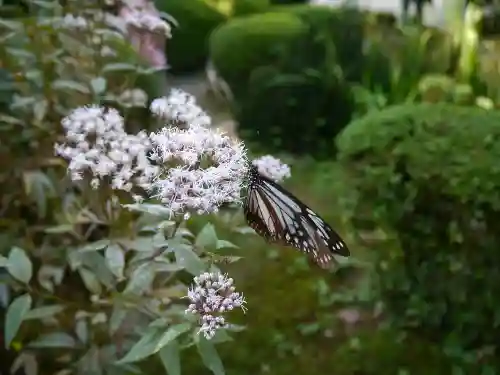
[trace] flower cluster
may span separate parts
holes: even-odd
[[[289,166],[283,163],[278,159],[270,155],[266,155],[256,159],[252,161],[252,164],[256,166],[259,172],[263,175],[277,182],[283,181],[285,179],[290,177],[291,175]]]
[[[91,178],[91,184],[95,189],[100,185],[103,179],[107,179],[113,189],[129,191],[136,185],[144,189],[149,188],[149,181],[158,174],[158,167],[151,164],[147,157],[147,152],[151,146],[150,141],[146,134],[142,132],[135,135],[127,134],[124,128],[124,118],[114,109],[95,106],[87,106],[75,110],[62,120],[62,125],[65,131],[65,143],[55,145],[55,151],[57,155],[69,160],[68,170],[73,181],[82,180],[87,172]]]
[[[204,273],[199,276],[194,278],[194,284],[188,291],[187,297],[191,302],[185,313],[199,314],[201,327],[199,332],[204,334],[207,339],[211,339],[219,328],[227,328],[227,324],[222,314],[235,308],[240,308],[245,311],[245,300],[242,294],[235,292],[235,288],[233,285],[233,279],[221,274],[215,273]]]
[[[156,99],[151,103],[151,110],[153,114],[164,120],[172,122],[176,125],[195,125],[207,127],[211,125],[211,119],[202,108],[197,105],[195,97],[179,89],[173,89],[168,97],[164,97]]]
[[[127,25],[140,29],[162,34],[168,37],[171,37],[171,29],[170,25],[154,13],[147,9],[142,9],[138,7],[128,7],[126,12],[123,12],[122,15]]]
[[[244,144],[234,142],[227,136],[215,130],[197,125],[191,125],[186,129],[163,128],[158,132],[150,135],[153,150],[150,157],[158,165],[165,166],[151,185],[153,196],[169,207],[172,212],[178,212],[195,211],[199,213],[207,213],[216,212],[222,203],[239,202],[240,194],[247,171],[247,162]]]

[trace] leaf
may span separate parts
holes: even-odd
[[[7,267],[8,261],[9,260],[5,257],[0,255],[0,267]]]
[[[191,246],[186,244],[178,243],[173,249],[175,254],[176,262],[180,265],[190,273],[197,276],[205,270],[205,264],[191,248]]]
[[[78,251],[83,253],[86,252],[98,251],[103,249],[109,246],[110,245],[110,241],[106,239],[102,240],[99,240],[95,242],[85,245],[79,248]]]
[[[159,356],[162,363],[168,375],[181,375],[181,371],[180,354],[179,345],[177,340],[173,340],[163,347],[159,352]]]
[[[0,284],[0,303],[5,309],[8,305],[10,300],[10,290],[7,284],[1,283]]]
[[[133,272],[125,289],[123,293],[125,294],[130,293],[140,295],[147,291],[151,289],[151,286],[155,276],[154,269],[151,264],[145,263],[136,268]]]
[[[75,327],[75,332],[78,338],[83,344],[87,344],[88,342],[89,334],[88,323],[86,319],[80,319],[76,322]]]
[[[197,237],[195,241],[195,246],[203,249],[208,248],[212,249],[216,248],[218,239],[216,233],[215,228],[212,223],[207,223],[200,232]]]
[[[214,375],[225,375],[223,364],[212,342],[211,342],[202,336],[198,336],[199,339],[197,343],[197,348],[203,363]]]
[[[76,346],[76,342],[73,337],[66,333],[60,332],[51,333],[40,336],[39,338],[29,343],[28,346],[32,348],[73,348]]]
[[[155,352],[159,351],[161,349],[166,345],[174,340],[182,334],[190,330],[191,326],[190,324],[186,323],[180,323],[182,324],[178,324],[174,325],[167,329],[167,330],[160,339],[157,344],[155,348]]]
[[[21,352],[17,358],[13,362],[10,369],[10,374],[22,373],[26,375],[38,375],[38,363],[36,358],[34,354],[26,352]]]
[[[97,78],[92,79],[90,83],[93,91],[94,93],[99,95],[100,94],[104,93],[106,90],[107,82],[105,78],[101,77],[97,77]]]
[[[52,86],[53,90],[60,90],[75,91],[79,92],[83,94],[90,94],[90,90],[87,86],[75,81],[58,79],[58,80],[53,81]]]
[[[103,73],[113,72],[122,71],[136,71],[137,67],[137,66],[132,64],[126,63],[109,63],[104,66],[102,70]]]
[[[33,270],[32,264],[25,251],[17,247],[13,247],[10,252],[8,258],[7,269],[10,274],[16,279],[26,284],[30,281],[32,276]]]
[[[115,244],[110,244],[107,248],[105,252],[105,261],[107,266],[112,273],[119,279],[123,279],[123,274],[125,263],[125,257],[124,253],[122,249],[119,245]]]
[[[5,340],[5,348],[8,349],[11,343],[18,331],[23,321],[25,316],[31,308],[32,300],[31,296],[29,294],[25,294],[18,297],[12,302],[8,308],[5,319],[5,334],[4,332]]]
[[[81,268],[78,270],[79,272],[83,282],[88,290],[93,293],[96,294],[100,294],[102,291],[101,285],[98,280],[95,274],[88,270],[84,268]]]
[[[162,333],[157,330],[153,331],[151,330],[144,335],[143,335],[139,341],[135,343],[126,355],[115,363],[122,364],[126,363],[135,362],[154,354],[156,346],[160,337]]]
[[[23,173],[24,188],[27,195],[34,201],[37,206],[38,214],[41,218],[45,217],[47,212],[47,198],[55,196],[56,192],[54,187],[52,183],[45,173],[38,171],[29,171]],[[33,104],[33,108],[37,107],[37,102]]]
[[[25,316],[24,320],[44,319],[45,318],[51,317],[61,312],[65,309],[65,306],[61,305],[52,305],[50,306],[46,306],[35,308],[28,312]]]
[[[231,242],[224,240],[217,240],[216,243],[216,249],[229,248],[239,248],[239,247]]]
[[[119,329],[127,315],[127,310],[126,310],[121,306],[114,305],[112,313],[109,322],[109,329],[110,335],[114,335],[115,332]]]

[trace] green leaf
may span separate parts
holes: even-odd
[[[216,233],[215,228],[212,223],[207,223],[200,232],[197,237],[195,241],[195,246],[204,249],[212,249],[216,248],[218,239]]]
[[[224,240],[217,240],[216,243],[216,249],[229,248],[239,248],[239,247],[231,242]]]
[[[155,275],[154,269],[150,263],[144,263],[135,269],[132,274],[126,287],[123,293],[126,294],[132,293],[133,294],[140,295],[147,291],[151,289],[151,286],[154,279]]]
[[[107,266],[112,273],[119,279],[123,279],[123,274],[125,263],[125,257],[124,253],[122,249],[119,245],[115,244],[110,244],[107,248],[105,252],[105,261]]]
[[[92,88],[93,92],[98,95],[104,93],[106,90],[107,82],[105,78],[101,77],[97,77],[97,78],[92,79],[90,83]]]
[[[13,247],[9,254],[7,265],[7,269],[10,274],[16,279],[26,284],[30,281],[33,273],[33,269],[32,264],[25,251],[17,247]]]
[[[181,375],[180,351],[178,342],[177,340],[173,340],[163,347],[159,352],[159,356],[162,363],[168,375]]]
[[[162,348],[169,343],[174,340],[182,334],[190,330],[191,326],[190,324],[186,323],[180,323],[182,324],[178,324],[174,325],[167,329],[167,330],[162,336],[158,342],[155,349],[155,352],[159,351]]]
[[[103,73],[113,72],[122,71],[136,71],[137,67],[137,66],[132,64],[126,63],[109,63],[104,66],[102,70]]]
[[[215,375],[225,375],[223,364],[212,342],[200,335],[197,344],[198,351],[203,362],[206,367]]]
[[[25,294],[20,296],[13,301],[8,308],[5,319],[5,348],[8,349],[11,343],[18,331],[23,321],[25,316],[30,309],[31,308],[32,300],[31,296],[29,294]]]
[[[83,282],[88,290],[93,293],[96,294],[100,294],[102,291],[101,285],[95,274],[88,270],[83,268],[78,269],[79,272]]]
[[[71,91],[75,91],[79,92],[83,94],[90,94],[90,90],[87,86],[75,81],[58,79],[58,80],[53,81],[52,86],[53,90]]]
[[[112,313],[109,322],[109,331],[110,335],[114,335],[118,329],[119,329],[125,318],[127,314],[127,310],[125,310],[122,306],[114,305]]]
[[[0,267],[7,267],[8,261],[9,260],[5,257],[0,255]]]
[[[29,343],[28,346],[32,348],[73,348],[76,346],[76,342],[73,337],[66,333],[60,332],[51,333],[40,336],[39,338]]]
[[[175,244],[173,249],[175,254],[176,262],[193,275],[197,276],[205,270],[205,264],[191,248],[191,246],[186,244],[180,243]]]
[[[51,317],[61,312],[65,309],[65,306],[61,305],[52,305],[50,306],[46,306],[35,308],[28,312],[25,316],[24,320],[44,319],[45,318]]]
[[[154,354],[157,343],[161,336],[161,332],[157,330],[153,331],[151,330],[144,335],[143,335],[139,341],[135,343],[126,355],[115,363],[120,364],[135,362]]]
[[[78,251],[83,253],[86,252],[98,251],[103,249],[109,246],[110,245],[110,241],[106,239],[104,240],[99,240],[95,242],[88,244],[85,245],[79,248]]]

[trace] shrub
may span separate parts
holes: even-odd
[[[219,73],[229,84],[231,88],[237,95],[239,91],[246,91],[246,85],[252,71],[260,66],[271,64],[281,57],[291,43],[306,31],[306,26],[296,17],[292,15],[276,13],[266,13],[232,20],[216,29],[210,37],[210,57]]]
[[[418,332],[440,342],[446,350],[456,354],[458,349],[482,349],[498,345],[500,305],[494,291],[500,280],[498,269],[500,258],[498,247],[500,243],[500,170],[498,166],[500,151],[498,140],[500,136],[500,112],[460,107],[448,104],[427,104],[397,106],[369,115],[350,124],[338,137],[339,160],[346,173],[349,189],[355,193],[351,208],[353,218],[359,217],[365,209],[372,214],[372,218],[394,230],[401,248],[392,249],[381,255],[380,270],[380,288],[389,314],[397,325],[417,328]]]
[[[247,15],[255,13],[260,13],[264,12],[268,10],[270,6],[270,0],[234,0],[232,12],[233,16],[240,16]]]
[[[385,329],[371,330],[366,329],[356,334],[349,340],[341,345],[333,354],[334,371],[335,375],[350,375],[354,374],[373,375],[383,374],[388,375],[399,375],[403,373],[408,373],[414,375],[437,375],[448,374],[452,372],[452,366],[449,359],[444,356],[439,347],[415,337],[410,337],[392,330]]]
[[[210,34],[215,28],[226,20],[225,16],[202,0],[162,0],[157,2],[157,6],[159,10],[172,16],[178,23],[178,27],[174,27],[172,31],[172,38],[167,40],[167,49],[168,63],[171,68],[172,72],[189,72],[198,70],[203,68],[207,59],[208,53],[208,39]]]

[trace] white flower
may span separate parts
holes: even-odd
[[[252,161],[252,164],[256,166],[259,172],[263,175],[277,182],[282,181],[285,179],[290,177],[291,175],[289,166],[283,163],[278,159],[270,155],[266,155],[256,159]]]
[[[170,25],[155,14],[138,8],[129,8],[127,13],[123,16],[127,25],[135,27],[139,29],[143,29],[165,35],[168,37],[171,37],[171,29]]]
[[[135,135],[127,134],[124,129],[124,118],[114,109],[95,106],[89,106],[76,109],[61,121],[66,133],[66,143],[55,145],[55,153],[69,161],[68,170],[73,181],[82,180],[84,173],[89,173],[91,178],[90,185],[96,189],[103,179],[107,179],[113,189],[130,191],[134,186],[138,186],[145,190],[149,188],[149,183],[160,170],[151,164],[147,157],[147,152],[150,148],[150,142],[146,134],[142,132]]]
[[[66,14],[59,22],[60,26],[64,28],[69,29],[82,30],[87,29],[88,25],[88,23],[86,19],[80,16],[75,16],[71,14]]]
[[[178,123],[205,126],[211,126],[211,120],[204,110],[196,104],[196,98],[188,93],[178,89],[172,89],[168,97],[162,97],[154,100],[151,104],[150,109],[155,115],[165,120],[169,120]]]
[[[126,107],[146,107],[148,96],[143,90],[135,88],[136,89],[129,89],[124,91],[119,97],[120,103]]]
[[[187,298],[191,301],[185,313],[199,314],[201,326],[199,333],[203,333],[207,339],[211,339],[215,334],[218,329],[227,327],[227,323],[222,315],[223,314],[236,308],[240,308],[244,311],[246,311],[245,305],[246,301],[241,293],[236,293],[233,284],[233,279],[219,273],[204,273],[199,276],[194,278],[194,285],[188,291]]]
[[[240,201],[240,191],[243,186],[247,170],[246,151],[242,143],[233,142],[229,137],[218,131],[198,125],[191,125],[187,129],[169,128],[163,128],[159,132],[150,134],[150,140],[153,148],[150,157],[162,170],[153,181],[151,188],[152,194],[168,207],[173,214],[194,211],[199,214],[216,212],[221,204]]]

